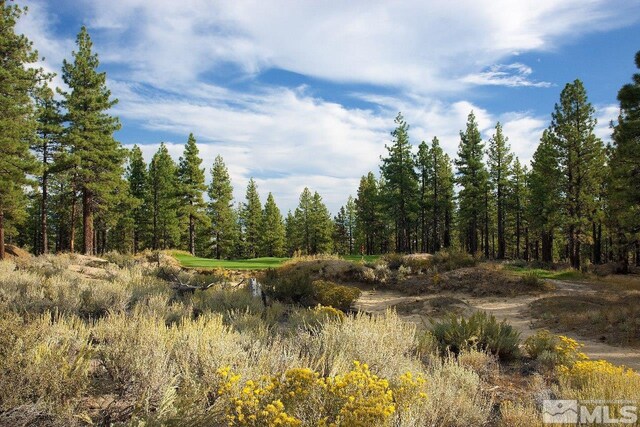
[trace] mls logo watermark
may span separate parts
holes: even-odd
[[[577,400],[543,400],[543,423],[572,423],[574,424],[578,422],[578,404]]]
[[[603,401],[554,400],[544,400],[542,409],[543,423],[564,424],[592,423],[599,424],[632,424],[636,423],[638,419],[637,412],[637,406],[631,402],[626,402],[615,401],[611,402]]]

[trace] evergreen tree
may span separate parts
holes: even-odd
[[[145,203],[149,198],[149,177],[146,164],[141,149],[135,144],[129,155],[129,159],[127,167],[126,175],[129,185],[129,191],[135,203],[131,212],[133,236],[133,252],[136,253],[143,247],[151,243],[148,235],[149,227],[149,210]]]
[[[496,221],[497,227],[497,238],[498,242],[497,259],[504,259],[506,254],[505,220],[506,216],[505,212],[507,203],[507,191],[509,184],[511,165],[513,159],[513,155],[508,144],[508,138],[503,135],[501,125],[498,121],[495,128],[495,133],[489,141],[489,146],[487,151],[488,159],[489,177],[491,186],[495,191],[494,197],[497,215]]]
[[[246,256],[250,258],[254,258],[258,256],[260,247],[260,235],[262,220],[262,212],[261,203],[255,181],[252,177],[249,181],[246,192],[245,201],[243,205],[242,215],[243,227],[245,239],[245,246]]]
[[[299,234],[300,227],[296,223],[296,219],[293,213],[289,210],[285,219],[286,250],[288,255],[293,256],[300,247],[301,238]]]
[[[343,255],[349,253],[349,238],[347,222],[347,216],[346,209],[343,205],[339,210],[333,221],[334,223],[334,233],[333,231],[334,249],[336,253]]]
[[[261,255],[271,257],[281,257],[284,255],[285,235],[285,227],[282,216],[273,196],[271,193],[269,193],[264,207],[261,226],[260,239]]]
[[[208,189],[208,195],[210,200],[208,206],[208,211],[211,222],[213,241],[213,256],[218,259],[230,257],[234,251],[234,247],[236,235],[236,221],[233,209],[233,190],[228,171],[222,157],[218,155],[215,159],[211,171],[212,181]]]
[[[94,254],[94,214],[99,207],[104,205],[109,193],[118,185],[123,173],[122,169],[125,153],[118,142],[113,138],[113,133],[120,128],[119,120],[106,112],[116,104],[117,100],[111,100],[111,93],[106,86],[106,74],[96,71],[99,65],[98,56],[92,52],[92,42],[84,25],[77,37],[78,52],[73,52],[74,62],[63,61],[63,80],[72,91],[64,94],[63,104],[67,111],[66,120],[68,124],[66,138],[71,150],[71,160],[77,168],[78,185],[82,193],[83,211],[83,251],[87,254]]]
[[[357,209],[356,204],[354,198],[350,195],[347,200],[345,207],[345,224],[347,233],[348,245],[348,254],[354,254],[355,238],[356,223],[357,213]]]
[[[548,263],[553,262],[554,233],[557,227],[560,195],[558,190],[559,172],[557,159],[558,155],[549,131],[544,130],[540,143],[533,156],[532,167],[528,184],[530,191],[527,218],[536,237],[535,252],[536,258]],[[541,245],[541,253],[537,250],[539,241]]]
[[[509,192],[510,198],[508,205],[512,215],[512,219],[514,226],[513,234],[515,239],[513,256],[517,259],[528,259],[528,225],[526,221],[527,193],[526,183],[527,181],[527,172],[526,168],[522,166],[517,156],[513,163]]]
[[[305,187],[299,198],[299,204],[294,213],[293,221],[290,222],[293,229],[290,236],[295,239],[295,250],[301,251],[305,254],[312,254],[311,243],[311,221],[312,223],[311,213],[313,200],[313,196],[310,190],[306,187]]]
[[[0,6],[0,208],[0,260],[5,258],[5,234],[13,234],[15,230],[13,225],[24,217],[24,195],[23,186],[28,183],[27,174],[35,171],[37,164],[28,149],[36,128],[34,107],[31,96],[42,76],[41,70],[30,67],[38,59],[37,52],[33,50],[31,42],[23,35],[15,34],[15,26],[23,11],[17,6],[1,1]]]
[[[429,219],[433,210],[429,208],[432,206],[434,197],[434,189],[432,185],[432,178],[435,170],[429,150],[429,145],[423,141],[419,145],[415,161],[418,170],[419,188],[419,198],[418,202],[420,231],[419,236],[420,251],[425,253],[431,249],[430,240],[430,233],[433,232]]]
[[[640,184],[640,130],[640,72],[633,75],[632,82],[623,86],[618,93],[618,100],[620,104],[620,111],[618,122],[614,128],[610,162],[609,197],[608,203],[612,218],[611,222],[616,234],[617,258],[622,262],[624,271],[628,271],[628,254],[630,249],[635,246],[635,257],[636,265],[640,266]],[[635,55],[635,66],[640,70],[640,50]]]
[[[40,243],[34,250],[38,253],[48,253],[49,249],[49,195],[50,191],[49,184],[50,176],[55,170],[55,163],[62,153],[61,137],[63,132],[62,119],[59,103],[55,100],[53,91],[46,84],[38,89],[36,98],[37,118],[37,137],[31,147],[40,161],[40,169],[38,175],[38,180],[40,187],[40,205],[39,209],[40,219],[39,227]]]
[[[460,141],[458,153],[458,157],[455,161],[457,169],[457,177],[456,182],[461,187],[458,195],[459,205],[459,215],[458,219],[461,229],[461,236],[464,246],[469,253],[476,253],[479,248],[479,235],[485,210],[485,198],[487,174],[483,160],[483,153],[484,145],[482,141],[474,113],[472,111],[468,117],[467,126],[465,132],[460,132]]]
[[[181,201],[181,214],[187,218],[188,226],[188,249],[191,254],[195,256],[196,222],[209,222],[204,212],[205,204],[203,197],[203,192],[208,188],[205,184],[205,169],[200,167],[202,160],[199,156],[199,152],[194,135],[190,134],[187,142],[185,146],[183,157],[179,158],[179,164],[177,172],[178,179],[179,197]]]
[[[378,232],[380,228],[380,221],[379,189],[378,182],[371,171],[367,175],[362,177],[357,192],[357,197],[355,201],[356,209],[356,234],[361,245],[364,246],[364,251],[368,256],[376,253],[378,247],[379,239]]]
[[[177,167],[163,142],[153,157],[149,167],[149,201],[147,205],[151,207],[152,225],[152,246],[154,250],[176,247],[179,242],[180,230],[177,212],[178,208]]]
[[[560,96],[560,103],[555,106],[550,130],[558,155],[560,170],[560,191],[562,195],[563,221],[568,241],[568,257],[572,266],[577,269],[581,267],[582,247],[583,242],[593,243],[587,231],[597,209],[597,198],[600,191],[601,174],[604,169],[604,151],[602,141],[593,134],[596,123],[594,116],[595,110],[588,101],[586,91],[580,79],[565,86]]]
[[[390,146],[386,146],[388,153],[387,157],[382,157],[381,173],[385,183],[383,195],[387,214],[395,223],[396,235],[396,251],[401,252],[411,252],[412,223],[416,207],[416,195],[418,191],[418,185],[416,173],[414,167],[414,161],[408,136],[409,125],[405,121],[400,112],[395,119],[397,127],[391,134],[393,138],[393,142]]]
[[[454,205],[454,176],[450,158],[442,149],[437,138],[434,136],[429,152],[433,169],[430,179],[432,201],[430,205],[432,221],[432,245],[431,252],[437,252],[442,247],[448,248],[451,244],[451,231],[453,219]]]
[[[310,254],[329,253],[332,251],[332,245],[333,223],[329,212],[321,197],[318,192],[314,192],[311,203],[311,207],[309,215],[309,219],[310,223],[308,227],[310,231]]]

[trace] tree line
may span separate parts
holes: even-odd
[[[62,78],[70,90],[54,92],[49,86],[52,76],[33,66],[39,57],[26,36],[15,34],[15,26],[23,10],[2,0],[0,104],[0,258],[4,257],[5,239],[39,253],[67,251],[94,254],[114,250],[130,252],[176,248],[206,257],[235,258],[333,252],[341,254],[403,252],[433,252],[450,247],[494,259],[533,259],[548,262],[565,260],[578,269],[586,263],[620,262],[627,269],[630,262],[640,264],[640,73],[619,91],[620,114],[612,129],[612,143],[606,146],[594,133],[596,121],[584,87],[579,80],[565,85],[529,167],[516,158],[500,123],[496,124],[491,137],[484,142],[473,112],[469,114],[454,160],[444,152],[437,137],[414,146],[409,139],[409,125],[399,113],[378,174],[370,172],[361,178],[356,194],[332,217],[321,196],[305,187],[297,208],[283,215],[270,192],[263,205],[255,179],[249,180],[244,201],[234,202],[232,181],[223,159],[218,155],[209,169],[212,180],[207,184],[195,137],[189,134],[182,155],[176,163],[163,143],[147,165],[138,145],[127,151],[113,136],[120,127],[119,119],[108,112],[118,101],[112,97],[86,27],[81,27],[71,59],[62,63]],[[640,51],[635,58],[640,69]]]

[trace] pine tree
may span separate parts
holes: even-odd
[[[129,159],[127,167],[126,175],[129,185],[129,191],[135,203],[131,212],[133,235],[133,252],[137,253],[142,247],[151,243],[148,235],[149,227],[149,213],[148,206],[145,205],[145,201],[149,200],[149,177],[146,163],[145,163],[141,149],[135,144],[129,155]]]
[[[536,241],[541,243],[541,252],[537,250],[538,245],[536,242],[536,259],[540,258],[543,262],[552,263],[553,259],[554,233],[557,227],[560,196],[558,187],[559,175],[557,153],[552,139],[548,130],[544,130],[539,146],[533,155],[532,166],[528,185],[530,190],[529,205],[527,216],[533,232],[537,237]]]
[[[640,72],[633,75],[632,82],[623,86],[618,93],[618,100],[620,104],[620,112],[617,124],[614,128],[610,164],[611,176],[609,180],[609,195],[608,202],[612,218],[611,222],[616,234],[617,256],[622,263],[624,271],[628,271],[629,251],[635,245],[635,257],[636,265],[640,266],[640,189],[638,183],[640,183]],[[635,55],[635,66],[640,70],[640,50]]]
[[[580,79],[565,86],[560,96],[560,103],[555,106],[550,129],[550,133],[558,153],[561,174],[560,179],[563,213],[563,221],[568,241],[568,256],[573,268],[580,269],[581,263],[583,242],[593,243],[587,231],[596,211],[597,197],[600,191],[601,174],[604,168],[604,150],[601,140],[594,135],[596,121],[594,117],[595,110],[588,101],[586,91]]]
[[[49,228],[48,224],[49,210],[49,195],[50,191],[49,184],[50,177],[56,168],[56,162],[62,153],[63,147],[61,143],[61,137],[63,132],[62,119],[59,102],[54,99],[54,93],[47,85],[39,87],[36,96],[37,120],[37,132],[35,141],[31,148],[36,154],[40,162],[40,169],[38,175],[38,181],[40,185],[40,222],[39,233],[41,237],[39,246],[33,248],[37,253],[46,254],[49,250]]]
[[[412,223],[416,209],[418,186],[417,176],[414,167],[414,158],[411,152],[411,146],[408,136],[409,126],[400,112],[395,119],[397,127],[391,134],[394,142],[386,147],[388,155],[382,158],[381,174],[384,179],[383,198],[388,216],[394,221],[396,230],[396,251],[401,252],[411,252]]]
[[[448,248],[451,244],[451,229],[453,220],[454,204],[454,177],[450,158],[442,149],[437,138],[434,136],[429,152],[433,169],[430,179],[432,201],[430,205],[432,220],[432,243],[431,252],[437,252],[442,247]]]
[[[152,249],[156,250],[176,247],[179,241],[180,231],[177,212],[178,208],[177,167],[169,153],[166,146],[163,142],[153,157],[149,167],[149,203],[152,220]]]
[[[236,221],[233,209],[233,190],[228,171],[222,157],[218,155],[215,159],[211,171],[212,181],[208,188],[208,195],[210,200],[208,206],[208,211],[211,222],[213,241],[213,256],[218,259],[230,257],[234,250],[235,240],[237,236],[236,229]]]
[[[260,239],[260,248],[261,255],[269,257],[281,257],[284,255],[285,235],[285,227],[282,216],[273,196],[271,193],[269,193],[264,207],[261,226]]]
[[[209,222],[204,212],[205,204],[203,197],[203,192],[208,188],[205,184],[205,169],[200,167],[202,160],[199,156],[199,152],[194,135],[190,134],[187,142],[185,146],[183,157],[179,158],[179,164],[177,172],[179,197],[181,201],[181,214],[187,219],[188,225],[188,249],[191,254],[195,256],[196,222]]]
[[[350,195],[347,200],[345,207],[345,217],[347,233],[348,245],[348,254],[354,254],[355,238],[356,223],[357,213],[357,209],[356,204],[354,198]]]
[[[260,235],[262,219],[262,212],[261,203],[255,181],[251,178],[248,184],[245,197],[245,203],[243,204],[242,217],[245,240],[245,250],[247,258],[254,258],[259,255],[260,243]]]
[[[330,253],[332,249],[332,243],[333,223],[329,212],[321,197],[318,192],[314,192],[312,199],[309,217],[310,224],[308,228],[310,231],[310,254],[326,253]]]
[[[459,203],[459,221],[461,228],[461,237],[468,253],[476,253],[479,248],[479,233],[485,210],[485,197],[487,174],[483,160],[483,153],[484,145],[482,141],[474,113],[472,111],[468,117],[467,126],[465,132],[460,132],[461,141],[459,145],[458,156],[455,163],[458,170],[456,182],[461,188],[458,195]]]
[[[355,201],[357,215],[356,218],[356,233],[360,243],[364,248],[364,252],[368,255],[375,254],[379,245],[379,239],[378,232],[380,228],[380,214],[379,189],[378,182],[371,171],[367,175],[362,177],[357,192],[357,197]]]
[[[343,255],[349,253],[349,238],[347,224],[347,216],[346,209],[343,205],[339,210],[333,221],[334,223],[333,239],[334,243],[334,250],[339,254]]]
[[[516,157],[510,174],[511,178],[509,185],[509,193],[510,199],[508,203],[508,208],[511,213],[514,226],[513,235],[515,240],[513,257],[517,259],[528,259],[528,242],[525,241],[528,239],[528,228],[526,220],[527,196],[527,190],[526,186],[527,178],[527,172],[526,168],[522,166],[518,158]]]
[[[313,196],[309,188],[305,187],[299,198],[299,206],[295,209],[293,221],[291,221],[291,225],[293,228],[291,235],[295,242],[295,250],[301,251],[305,254],[312,254],[311,243],[311,233],[312,235],[311,224],[312,220],[311,215],[313,200]]]
[[[33,103],[30,95],[35,91],[39,79],[43,78],[42,71],[28,66],[38,60],[37,52],[33,50],[31,42],[24,36],[15,33],[15,26],[23,11],[17,6],[1,1],[0,6],[0,208],[0,260],[5,258],[5,234],[13,233],[14,229],[12,225],[21,220],[24,215],[24,197],[23,186],[28,183],[27,174],[35,171],[37,165],[29,150],[29,144],[33,137],[36,126]]]
[[[123,173],[122,169],[125,153],[112,134],[120,128],[119,120],[106,112],[118,102],[111,98],[111,93],[106,86],[106,74],[97,71],[99,65],[98,56],[92,52],[92,43],[86,28],[83,25],[76,41],[79,51],[73,52],[74,62],[63,61],[63,79],[72,92],[63,93],[64,99],[63,104],[67,111],[65,118],[68,124],[66,135],[67,142],[70,146],[72,163],[77,167],[78,185],[82,193],[83,211],[83,250],[85,254],[94,254],[94,214],[99,207],[105,203],[105,196],[118,185]]]
[[[503,135],[501,123],[497,122],[495,129],[495,133],[489,141],[489,146],[487,151],[488,159],[489,177],[492,187],[495,191],[494,198],[496,206],[497,218],[496,217],[498,246],[497,259],[504,259],[506,254],[505,220],[506,216],[507,189],[509,185],[511,166],[513,159],[513,155],[508,144],[508,138]]]
[[[432,158],[429,151],[429,147],[427,143],[423,141],[419,144],[415,162],[418,170],[419,188],[419,198],[418,202],[420,231],[419,235],[420,245],[420,251],[424,253],[430,250],[434,243],[430,244],[430,237],[435,237],[431,234],[433,231],[429,220],[433,212],[432,206],[435,195],[432,183],[435,168],[432,162]]]

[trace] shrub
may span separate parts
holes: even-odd
[[[287,272],[286,273],[280,270],[270,269],[266,271],[263,283],[263,288],[268,295],[272,298],[285,303],[295,303],[307,306],[314,306],[312,281],[309,274],[303,271]]]
[[[589,360],[579,360],[569,367],[565,366],[558,367],[559,383],[557,394],[564,399],[623,401],[640,401],[640,375],[636,372],[625,367],[615,366],[604,360],[593,361]]]
[[[577,361],[587,359],[586,355],[579,351],[583,345],[572,339],[565,336],[555,335],[546,330],[542,330],[524,340],[524,348],[527,354],[533,359],[551,368],[557,365],[571,366]]]
[[[466,252],[454,250],[443,250],[436,253],[433,257],[433,265],[437,267],[439,271],[448,271],[462,268],[475,266],[478,260]]]
[[[329,306],[344,311],[348,311],[361,294],[360,290],[354,287],[339,285],[332,282],[319,280],[312,283],[313,293],[313,298],[315,303],[325,306]]]
[[[450,351],[456,355],[465,350],[474,349],[482,351],[488,351],[502,359],[512,359],[518,354],[519,338],[520,333],[505,321],[498,322],[495,317],[484,312],[476,312],[467,319],[453,315],[442,321],[433,324],[432,331],[443,353]]]
[[[389,253],[382,256],[381,259],[387,265],[390,270],[396,270],[401,266],[403,265],[404,256],[403,254],[393,253]]]

